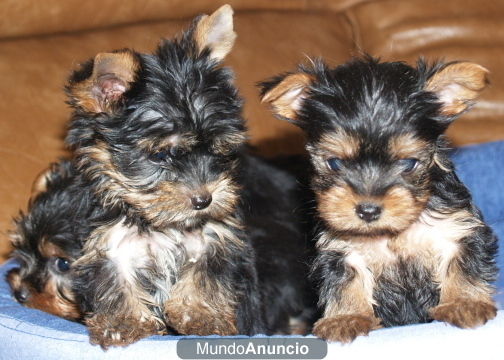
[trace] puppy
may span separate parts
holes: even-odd
[[[80,255],[84,240],[89,236],[93,228],[89,220],[98,213],[100,207],[90,192],[82,188],[76,179],[78,175],[70,161],[62,161],[54,164],[34,182],[33,195],[30,201],[27,214],[22,213],[15,220],[16,230],[11,234],[14,251],[11,256],[20,263],[20,267],[9,271],[7,278],[15,298],[20,304],[72,320],[80,320],[82,315],[73,295],[70,271],[71,265]]]
[[[487,70],[481,66],[467,62],[436,63],[430,66],[421,59],[414,68],[401,62],[381,62],[369,57],[365,57],[331,69],[321,61],[263,83],[263,101],[270,104],[275,114],[296,124],[306,132],[308,140],[307,148],[315,171],[312,181],[312,187],[316,195],[321,227],[317,243],[318,255],[313,265],[313,272],[319,283],[319,304],[324,310],[323,317],[314,325],[314,334],[330,341],[350,342],[357,336],[382,326],[390,326],[439,320],[464,328],[475,328],[496,316],[492,283],[498,275],[495,260],[497,244],[495,236],[483,220],[468,191],[458,178],[448,155],[444,132],[459,115],[468,109],[487,83]]]
[[[255,334],[285,330],[287,320],[303,312],[304,296],[296,291],[305,281],[293,278],[296,271],[284,274],[262,270],[260,275],[275,293],[268,291],[259,292],[253,243],[262,244],[276,240],[266,235],[270,228],[279,229],[276,234],[294,234],[293,249],[304,249],[305,237],[286,219],[290,216],[261,213],[261,207],[272,209],[275,203],[287,204],[282,209],[292,209],[291,203],[281,197],[289,193],[289,183],[283,189],[275,171],[264,174],[249,168],[261,166],[245,154],[246,129],[242,114],[242,101],[234,85],[231,71],[220,66],[235,41],[231,8],[226,4],[211,15],[198,17],[189,29],[177,39],[163,41],[154,54],[141,54],[128,50],[99,54],[74,73],[67,87],[69,102],[74,110],[67,142],[74,149],[79,170],[107,213],[85,244],[82,257],[75,263],[74,288],[83,311],[92,342],[104,347],[126,345],[151,334],[172,330],[180,334],[205,335]],[[281,314],[263,316],[261,299],[287,305],[273,305]],[[264,250],[260,256],[274,268],[284,270],[287,264],[279,256],[270,263]],[[287,281],[277,284],[267,278],[274,274]],[[272,196],[262,196],[262,202],[252,194],[268,193]],[[282,289],[294,289],[290,300]],[[301,263],[302,250],[295,257]],[[262,223],[259,218],[271,217]],[[303,269],[303,263],[294,265]]]

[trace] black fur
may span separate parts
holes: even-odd
[[[306,166],[300,171],[294,166],[301,163],[308,165],[305,160],[295,157],[284,159],[272,159],[267,163],[257,158],[248,156],[245,160],[241,177],[244,187],[242,198],[245,223],[256,254],[256,264],[264,319],[268,334],[297,332],[289,327],[289,321],[299,322],[304,329],[297,329],[298,334],[308,331],[316,316],[316,300],[313,296],[314,292],[306,276],[309,271],[309,262],[313,255],[313,246],[310,235],[314,225],[309,221],[312,217],[306,207],[306,200],[309,195],[308,190],[302,186],[306,183],[296,181],[300,174],[305,174]]]
[[[395,268],[381,275],[377,280],[377,287],[373,295],[377,303],[374,309],[376,316],[382,320],[382,324],[386,327],[409,324],[430,322],[432,319],[428,311],[439,303],[439,292],[438,285],[434,280],[433,275],[430,270],[426,268],[421,264],[414,261],[409,261],[401,260],[395,266]]]
[[[35,195],[30,201],[26,215],[22,213],[15,219],[16,229],[12,234],[14,250],[11,256],[20,263],[20,267],[12,270],[7,275],[15,297],[22,304],[48,311],[48,309],[33,301],[33,296],[46,292],[45,288],[48,282],[55,282],[57,286],[57,295],[69,303],[75,303],[71,289],[71,279],[70,264],[80,257],[84,242],[94,228],[91,219],[101,213],[101,207],[91,192],[80,183],[78,172],[70,161],[64,160],[58,163],[52,164],[49,171],[44,175],[46,180],[45,190]],[[58,256],[49,256],[41,251],[41,247],[53,243],[59,250]],[[52,312],[55,314],[75,320],[80,319],[64,313],[58,313]],[[58,261],[68,265],[68,269],[58,269]]]
[[[210,57],[210,49],[199,52],[193,39],[194,26],[178,39],[163,41],[154,54],[141,54],[126,50],[137,62],[138,68],[128,89],[113,106],[113,111],[92,112],[81,106],[74,89],[93,75],[94,60],[90,60],[71,76],[67,89],[70,98],[69,103],[74,110],[66,143],[76,152],[76,161],[86,183],[99,198],[106,213],[100,222],[101,228],[93,237],[93,242],[101,242],[99,232],[116,226],[123,218],[125,226],[138,228],[139,237],[157,234],[198,234],[214,224],[231,232],[241,244],[225,239],[227,243],[220,245],[217,234],[208,235],[216,244],[209,243],[200,258],[192,266],[187,259],[190,255],[183,241],[176,245],[182,254],[173,271],[166,275],[154,259],[135,271],[138,284],[146,293],[161,301],[149,306],[154,316],[161,319],[175,332],[185,333],[163,310],[164,302],[171,297],[157,283],[163,281],[170,287],[177,286],[178,280],[191,265],[204,280],[193,285],[211,299],[223,289],[237,300],[236,325],[239,334],[271,333],[288,330],[288,317],[301,315],[306,320],[311,313],[308,286],[304,281],[306,269],[304,228],[297,225],[296,209],[298,204],[294,178],[247,155],[245,150],[246,128],[242,115],[242,100],[233,84],[233,74]],[[104,346],[126,344],[150,333],[136,334],[119,341],[106,338],[103,333],[122,332],[128,336],[117,323],[122,322],[134,328],[136,323],[122,318],[127,307],[121,283],[116,279],[113,261],[107,257],[105,248],[97,250],[89,244],[86,255],[75,267],[74,289],[86,314],[86,322],[97,328],[91,331],[92,340]],[[163,196],[163,186],[182,187],[189,193],[215,181],[221,181],[223,177],[229,182],[227,187],[236,189],[237,202],[213,212],[171,209],[160,200],[150,205],[145,199],[155,193],[157,199]],[[185,141],[190,137],[190,145],[156,147],[169,138]],[[111,157],[109,164],[91,155],[94,148]],[[150,149],[140,145],[144,139],[157,148]],[[205,326],[222,320],[217,316]],[[117,179],[117,173],[130,184]],[[163,151],[163,161],[156,159]],[[158,206],[160,211],[152,211],[152,206]],[[182,196],[176,207],[185,201]],[[234,333],[218,332],[225,335]]]
[[[335,186],[346,184],[357,195],[380,197],[393,187],[405,188],[414,198],[429,197],[423,208],[448,216],[465,209],[475,221],[483,221],[481,214],[472,201],[470,193],[457,177],[447,151],[443,133],[457,115],[444,115],[441,110],[443,105],[436,93],[426,90],[428,82],[436,73],[453,64],[440,62],[430,65],[421,59],[414,68],[402,62],[382,62],[368,56],[331,68],[318,59],[310,66],[301,66],[297,72],[308,75],[311,80],[306,89],[300,107],[292,118],[287,119],[302,128],[307,134],[307,147],[316,168],[311,187],[318,194],[323,194]],[[432,321],[429,311],[439,303],[439,284],[435,282],[433,272],[420,263],[401,259],[376,279],[373,295],[375,316],[381,319],[384,326],[389,326]],[[497,241],[490,228],[484,223],[468,237],[459,241],[460,257],[455,261],[470,282],[479,283],[490,287],[497,274],[496,259]],[[354,269],[345,263],[346,253],[322,249],[312,266],[313,277],[319,285],[319,305],[323,308],[330,302],[337,302],[343,289],[354,277]],[[359,150],[353,157],[341,160],[341,169],[332,171],[317,157],[322,137],[342,130],[360,142]],[[412,175],[402,176],[396,161],[387,151],[390,139],[403,134],[411,134],[427,144],[422,154],[416,154],[422,164]],[[344,229],[333,226],[321,216],[320,233],[327,238],[322,247],[339,238],[397,236],[401,230],[384,227],[372,230]],[[294,72],[285,73],[261,84],[263,97]]]

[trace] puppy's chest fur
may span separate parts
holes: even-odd
[[[169,229],[162,232],[154,231],[146,233],[139,232],[136,226],[126,225],[121,221],[108,229],[101,237],[98,244],[86,244],[91,247],[96,246],[99,252],[104,252],[107,258],[116,272],[116,285],[129,293],[132,307],[142,319],[147,320],[153,316],[162,320],[162,309],[165,302],[170,298],[173,286],[177,283],[182,273],[205,259],[206,255],[225,236],[229,236],[233,233],[219,224],[209,223],[199,230],[190,231],[181,231],[174,229]],[[227,232],[223,235],[219,232]]]
[[[461,250],[460,240],[470,235],[474,228],[480,225],[479,220],[475,219],[469,212],[463,211],[448,215],[425,211],[409,228],[395,237],[363,238],[341,239],[325,242],[324,249],[340,252],[344,254],[346,264],[362,279],[366,292],[373,295],[371,301],[377,316],[383,320],[384,325],[389,326],[411,323],[426,322],[430,320],[428,310],[439,302],[440,288],[447,275],[450,263],[457,257]]]

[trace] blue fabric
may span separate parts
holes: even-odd
[[[12,299],[5,277],[6,272],[16,265],[11,261],[0,267],[0,359],[102,359],[177,359],[176,341],[182,337],[170,336],[154,336],[140,341],[125,348],[114,348],[105,353],[99,347],[90,345],[85,327],[81,325],[35,310],[23,307]],[[385,356],[389,359],[404,359],[405,354],[414,354],[415,358],[447,355],[451,358],[477,358],[495,359],[502,353],[501,344],[504,334],[504,310],[499,310],[497,317],[482,327],[474,330],[463,330],[438,322],[376,330],[366,337],[359,337],[350,345],[330,344],[327,359],[376,357]],[[504,141],[468,147],[456,150],[453,155],[459,175],[471,190],[476,203],[482,210],[486,220],[493,228],[500,239],[504,239]],[[498,290],[496,299],[500,309],[504,309],[504,276],[500,276],[497,286]],[[504,268],[504,245],[502,241],[498,261],[501,269]]]

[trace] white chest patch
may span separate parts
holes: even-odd
[[[128,282],[133,282],[135,279],[139,270],[144,269],[149,269],[154,274],[160,273],[167,276],[167,280],[175,278],[178,271],[184,258],[184,252],[180,244],[180,239],[172,234],[167,234],[153,231],[148,233],[139,233],[137,226],[127,226],[120,222],[112,227],[105,235],[107,247],[106,253],[108,258],[116,264],[119,274]]]
[[[187,257],[187,261],[194,263],[198,261],[203,253],[206,251],[207,245],[207,239],[203,238],[202,231],[195,231],[191,232],[184,232],[183,246],[184,246]]]
[[[471,234],[475,227],[481,224],[479,220],[474,218],[470,213],[463,211],[454,214],[446,215],[424,211],[416,222],[395,238],[385,237],[368,239],[366,238],[346,240],[326,241],[328,249],[343,251],[347,254],[346,263],[361,273],[367,273],[370,269],[375,277],[386,267],[393,264],[400,259],[417,259],[434,270],[439,274],[445,273],[450,262],[458,254],[460,240]]]
[[[105,253],[106,258],[114,265],[117,278],[122,284],[124,295],[134,309],[138,304],[142,304],[137,312],[141,318],[148,318],[151,311],[151,306],[155,304],[160,310],[170,298],[173,286],[181,279],[186,267],[199,261],[205,261],[205,253],[214,251],[212,244],[219,242],[231,241],[235,238],[233,232],[221,224],[208,222],[202,229],[190,232],[173,229],[167,229],[162,232],[156,231],[140,233],[137,226],[126,226],[124,221],[120,221],[100,234],[100,250],[94,250]]]

